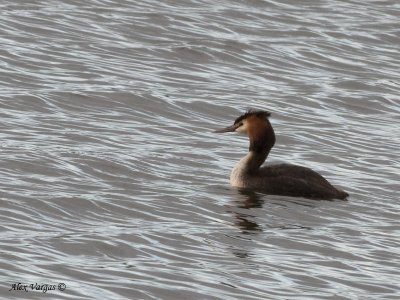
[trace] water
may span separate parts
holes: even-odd
[[[0,296],[6,299],[394,299],[400,299],[399,168],[400,59],[399,2],[395,1],[370,1],[359,3],[351,1],[205,1],[119,1],[115,0],[81,1],[4,1],[0,5],[0,28],[1,214]],[[351,194],[349,201],[318,201],[240,192],[229,187],[229,171],[247,149],[247,139],[231,135],[214,135],[210,130],[231,124],[236,117],[249,107],[270,110],[278,141],[269,158],[273,162],[285,161],[311,167]],[[46,292],[30,290],[35,283],[53,285],[55,289]],[[16,283],[27,284],[28,292],[12,290]],[[59,282],[67,287],[64,291],[58,290]]]

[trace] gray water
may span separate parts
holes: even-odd
[[[0,298],[9,299],[400,299],[400,228],[399,223],[400,133],[400,3],[396,1],[295,1],[229,0],[155,1],[102,0],[28,1],[2,0],[0,4],[0,131],[1,145]],[[219,135],[211,133],[213,129],[228,125],[248,108],[269,110],[278,140],[269,158],[271,162],[287,162],[311,167],[350,194],[348,201],[320,201],[241,192],[229,186],[229,170],[247,151],[247,138],[231,134]],[[35,283],[52,285],[55,290],[31,290]],[[16,283],[27,284],[27,291],[17,291]]]

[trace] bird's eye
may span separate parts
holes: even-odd
[[[243,126],[243,122],[240,122],[238,126],[239,127]]]

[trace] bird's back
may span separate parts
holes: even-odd
[[[334,187],[322,176],[311,169],[301,166],[286,164],[278,164],[276,165],[268,165],[261,168],[253,173],[241,174],[242,186],[240,187],[256,189],[264,192],[268,194],[283,195],[299,197],[322,199],[345,199],[348,195],[348,194]]]

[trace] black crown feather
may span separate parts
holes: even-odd
[[[247,118],[251,116],[255,116],[259,118],[266,118],[270,116],[271,114],[270,112],[266,111],[258,110],[254,110],[250,109],[242,115],[237,118],[234,122],[234,124],[236,124]]]

